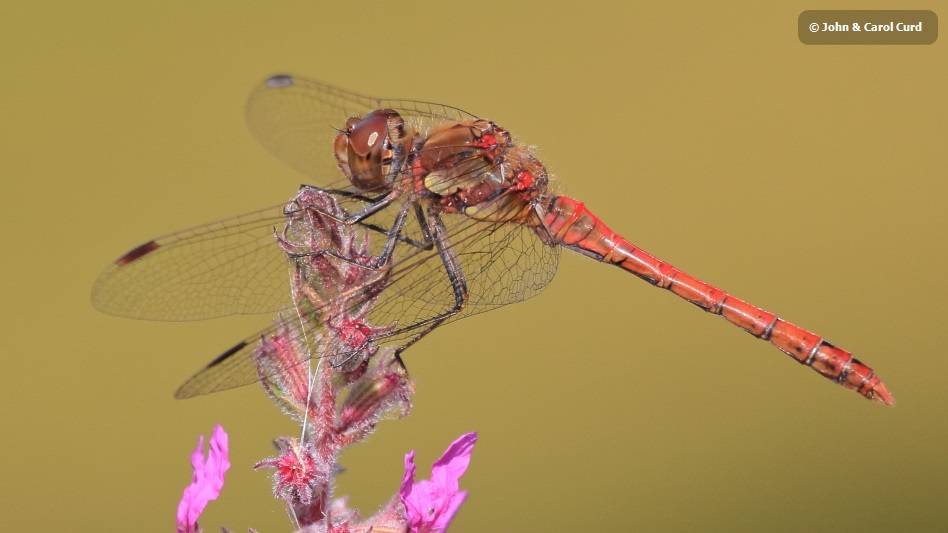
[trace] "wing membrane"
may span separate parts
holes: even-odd
[[[273,230],[283,227],[283,204],[159,237],[134,249],[111,264],[99,277],[93,286],[92,301],[97,309],[110,314],[132,318],[173,321],[196,320],[238,314],[252,314],[276,311],[289,302],[287,270],[287,259],[274,241]]]

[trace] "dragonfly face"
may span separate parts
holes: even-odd
[[[337,136],[335,143],[336,157],[342,169],[352,183],[359,189],[366,192],[383,190],[391,188],[391,183],[387,182],[391,166],[396,143],[404,143],[407,138],[404,128],[404,122],[396,111],[389,109],[381,109],[370,112],[363,117],[350,117],[346,123],[346,129]],[[404,154],[404,150],[399,151]]]

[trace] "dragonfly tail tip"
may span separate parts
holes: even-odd
[[[872,395],[870,398],[880,403],[890,406],[894,406],[895,400],[884,384],[880,382],[872,389]]]

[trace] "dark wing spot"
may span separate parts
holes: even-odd
[[[143,256],[154,251],[161,246],[154,241],[150,241],[131,250],[115,261],[118,266],[123,266],[137,260]]]
[[[221,363],[227,359],[234,354],[238,352],[247,346],[247,342],[242,341],[226,351],[217,357],[212,361],[208,364],[206,368],[211,368]]]

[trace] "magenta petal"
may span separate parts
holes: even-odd
[[[216,499],[219,495],[223,486],[225,473],[230,466],[228,455],[228,438],[221,425],[216,425],[213,431],[210,442],[210,448],[206,462],[203,453],[204,438],[200,435],[198,446],[191,455],[191,462],[193,470],[192,483],[184,490],[177,512],[178,532],[188,532],[196,530],[197,520],[209,501]]]
[[[460,437],[453,442],[439,459],[433,463],[431,481],[438,483],[454,492],[458,490],[458,480],[465,472],[469,465],[471,452],[477,439],[476,432],[471,432]]]
[[[442,532],[448,526],[467,496],[466,491],[458,491],[458,478],[463,475],[469,465],[471,452],[476,441],[476,433],[469,433],[455,440],[433,466],[431,479],[414,482],[415,467],[414,462],[414,451],[406,455],[405,460],[406,471],[399,493],[400,498],[404,505],[411,532]]]
[[[400,497],[403,501],[411,495],[413,489],[414,479],[416,468],[414,461],[415,452],[413,449],[408,455],[407,453],[404,460],[405,472],[399,492]]]
[[[453,495],[453,496],[447,504],[438,521],[434,524],[434,528],[443,531],[448,527],[451,521],[467,497],[467,491],[459,491]]]

